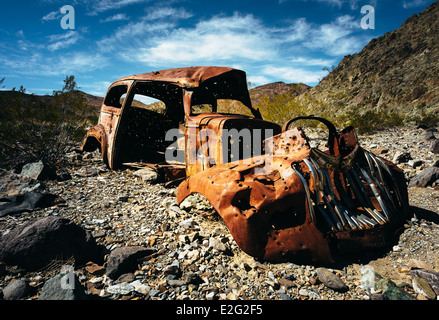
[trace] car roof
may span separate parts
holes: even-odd
[[[117,80],[116,82],[130,80],[153,81],[167,82],[176,84],[180,86],[189,88],[193,87],[197,87],[204,81],[228,73],[232,73],[239,77],[242,77],[244,81],[246,76],[244,71],[228,67],[199,66],[197,67],[189,67],[169,69],[151,72],[124,77]]]

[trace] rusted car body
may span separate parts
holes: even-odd
[[[122,78],[111,85],[104,100],[98,124],[89,130],[81,147],[88,152],[100,148],[105,163],[113,170],[126,164],[140,163],[158,170],[166,181],[178,181],[177,200],[179,204],[190,194],[199,193],[207,198],[224,221],[240,248],[249,255],[271,261],[288,261],[323,264],[332,263],[347,254],[386,246],[410,216],[406,183],[402,171],[394,164],[362,148],[352,126],[340,132],[327,120],[316,117],[301,117],[288,121],[283,127],[263,120],[258,110],[252,108],[244,71],[222,67],[191,67],[166,70]],[[292,123],[304,119],[320,121],[328,128],[328,150],[322,151],[312,146],[301,127],[291,127]],[[251,115],[218,113],[217,108],[219,99],[237,100],[246,107]],[[134,105],[136,93],[160,99],[166,107],[159,113]],[[195,113],[195,106],[209,105],[209,112]]]

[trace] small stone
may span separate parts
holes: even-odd
[[[435,141],[434,139],[431,145],[430,150],[432,153],[439,154],[439,139],[435,139]]]
[[[188,218],[190,219],[187,219],[179,223],[179,226],[182,227],[182,228],[187,230],[194,227],[196,224],[196,223],[192,218]]]
[[[140,169],[134,172],[133,175],[138,177],[142,179],[143,182],[148,183],[152,183],[157,181],[158,179],[158,174],[155,170],[148,168],[142,168],[144,169]]]
[[[128,202],[129,197],[127,196],[119,196],[118,199],[119,202]]]
[[[329,288],[334,290],[336,291],[345,292],[349,289],[348,288],[344,282],[336,275],[332,272],[325,268],[316,268],[318,279]]]
[[[292,300],[291,296],[285,293],[280,293],[279,296],[280,299],[283,300]]]
[[[105,272],[105,268],[104,266],[100,266],[94,263],[90,263],[92,264],[88,264],[85,268],[87,272],[93,275],[103,275]]]
[[[224,253],[230,253],[230,251],[228,247],[222,240],[212,237],[210,237],[209,240],[209,247],[217,250]]]
[[[160,293],[160,291],[155,289],[150,289],[148,293],[150,297],[158,297]]]
[[[430,140],[435,140],[436,138],[433,132],[431,131],[426,131],[425,135],[424,136],[425,140],[429,141]]]
[[[387,154],[389,150],[388,148],[378,148],[380,149],[375,149],[374,153],[377,154]]]
[[[187,284],[187,282],[183,280],[173,279],[171,280],[167,280],[168,285],[172,287],[180,287]]]
[[[165,275],[176,275],[180,274],[180,269],[178,265],[172,264],[167,266],[163,269],[164,276]]]
[[[298,294],[302,296],[308,296],[309,292],[308,289],[302,287],[301,289],[300,287]]]
[[[134,291],[135,291],[135,287],[128,283],[124,282],[122,283],[116,284],[108,287],[107,290],[108,293],[115,294],[127,295]]]
[[[150,287],[146,284],[143,283],[139,280],[137,280],[130,283],[133,287],[134,287],[135,291],[140,293],[144,295],[148,294],[150,290]]]
[[[209,300],[213,300],[215,297],[216,293],[212,291],[212,292],[207,293],[206,295],[206,299]]]
[[[408,163],[408,165],[415,169],[420,166],[424,163],[422,160],[409,160]]]
[[[405,163],[412,159],[411,155],[409,152],[397,151],[394,156],[392,161],[398,164]]]
[[[24,298],[28,295],[30,291],[30,287],[28,282],[27,279],[18,279],[20,280],[15,280],[9,283],[3,290],[3,296],[4,300],[19,300]]]
[[[294,285],[295,287],[295,283],[292,281],[285,278],[281,278],[280,280],[279,278],[279,283],[282,287],[283,286],[288,289],[289,288],[293,287]]]
[[[121,275],[121,274],[134,271],[137,265],[136,263],[137,259],[149,255],[155,251],[155,250],[140,246],[133,246],[131,247],[121,247],[117,248],[110,252],[107,260],[106,271],[107,276],[113,279],[115,279]]]
[[[412,286],[416,293],[424,295],[424,296],[430,300],[434,300],[436,298],[436,294],[426,280],[418,277],[413,277],[412,280]]]
[[[116,281],[113,283],[117,284],[126,282],[127,283],[134,281],[135,277],[133,273],[125,273],[118,277]]]

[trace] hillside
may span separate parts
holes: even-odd
[[[48,105],[52,103],[54,96],[52,95],[41,95],[29,94],[15,91],[5,90],[0,90],[0,101],[6,101],[12,98],[14,92],[16,95],[20,95],[21,101],[23,104],[34,103],[38,103],[42,105]],[[102,103],[103,97],[99,97],[86,93],[82,91],[77,91],[86,101],[88,105],[92,106],[94,110],[98,113],[100,109]]]
[[[265,96],[271,99],[276,96],[284,94],[290,94],[294,96],[298,96],[308,91],[311,87],[302,83],[297,84],[293,83],[287,84],[283,82],[275,82],[255,87],[249,90],[252,101],[253,104],[257,104],[261,98]]]
[[[373,40],[359,53],[346,56],[334,70],[329,74],[315,87],[311,89],[301,96],[302,101],[321,104],[340,115],[349,110],[359,110],[360,112],[373,109],[387,111],[397,111],[405,116],[415,116],[418,112],[432,113],[439,113],[439,39],[437,35],[439,28],[439,1],[427,7],[422,13],[413,16],[404,22],[400,28]]]

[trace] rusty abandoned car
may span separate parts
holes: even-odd
[[[100,149],[104,161],[112,170],[135,163],[150,167],[158,171],[166,182],[178,183],[177,202],[181,203],[190,194],[199,193],[209,201],[224,221],[239,247],[253,257],[275,262],[287,261],[322,264],[333,263],[343,255],[386,246],[410,216],[407,189],[403,173],[396,165],[362,148],[352,127],[339,131],[327,120],[312,116],[293,118],[282,126],[263,120],[259,111],[252,107],[244,71],[223,67],[190,67],[159,71],[126,77],[115,81],[109,88],[103,103],[98,124],[90,129],[84,138],[81,150],[88,151]],[[327,151],[312,147],[302,128],[293,126],[297,120],[309,119],[321,122],[328,130]],[[219,101],[224,99],[238,101],[248,109],[248,115],[218,112]],[[138,102],[142,95],[162,101],[148,106]]]

